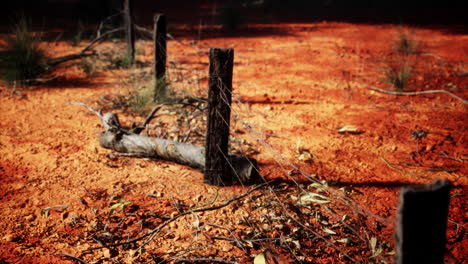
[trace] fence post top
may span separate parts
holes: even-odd
[[[423,192],[432,192],[439,191],[446,188],[449,188],[451,185],[450,181],[449,181],[445,179],[438,179],[433,182],[434,183],[429,184],[425,184],[419,185],[409,186],[402,188],[402,194],[406,193]]]
[[[215,53],[232,53],[235,51],[231,48],[210,48],[209,51],[210,54]]]
[[[161,13],[155,13],[153,17],[154,21],[157,21],[161,19],[165,19],[165,14]]]

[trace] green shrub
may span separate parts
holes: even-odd
[[[85,59],[82,59],[79,65],[80,67],[86,75],[88,77],[90,77],[95,73],[96,69],[95,63],[89,59],[87,58],[83,58]]]
[[[170,103],[174,101],[169,88],[169,83],[163,78],[156,81],[149,81],[145,83],[136,89],[132,96],[130,106],[131,104],[132,111],[136,112],[140,114],[145,115],[153,108],[155,104],[161,104]]]
[[[30,79],[35,79],[48,68],[46,64],[47,57],[44,51],[40,47],[41,40],[40,35],[31,33],[30,22],[23,17],[19,19],[13,30],[13,36],[6,38],[6,44],[2,53],[0,65],[3,79],[8,82],[16,81],[22,84],[28,84]]]
[[[126,55],[119,55],[115,56],[112,56],[111,60],[110,58],[110,63],[109,68],[112,69],[128,69],[132,67],[132,60],[130,56]]]
[[[72,46],[78,46],[81,42],[83,38],[84,32],[84,26],[82,22],[80,21],[79,20],[77,27],[77,31],[75,35],[73,36],[72,41]]]
[[[386,73],[387,80],[391,83],[395,90],[399,91],[403,91],[407,86],[412,75],[413,67],[411,63],[406,59],[403,58],[397,63],[393,65],[389,65],[389,66]]]
[[[166,103],[170,101],[171,101],[168,89],[169,88],[169,84],[166,80],[165,78],[161,78],[157,80],[156,80],[154,84],[154,88],[153,101],[156,103]]]
[[[409,38],[407,33],[405,32],[400,32],[399,37],[396,41],[394,45],[394,50],[401,53],[406,54],[412,54],[416,52],[417,50],[417,43],[413,39]]]
[[[143,115],[147,114],[151,109],[152,108],[153,98],[153,89],[151,85],[144,85],[146,86],[139,87],[134,93],[131,99],[131,103],[130,103],[132,110],[133,111]]]

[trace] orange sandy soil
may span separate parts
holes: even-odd
[[[218,205],[247,191],[249,186],[218,187],[218,197],[214,188],[203,183],[203,173],[168,161],[122,157],[110,159],[106,156],[110,151],[100,147],[97,138],[102,128],[97,117],[83,107],[67,105],[66,102],[82,102],[99,109],[97,102],[103,96],[128,95],[130,79],[143,72],[151,72],[152,44],[148,41],[137,42],[139,67],[123,70],[99,70],[88,78],[78,63],[63,64],[52,73],[62,77],[50,83],[20,89],[20,95],[11,95],[11,88],[1,84],[0,89],[0,200],[0,263],[75,263],[71,258],[55,254],[60,252],[79,257],[90,263],[156,263],[173,258],[209,258],[251,263],[256,255],[266,250],[274,255],[278,263],[298,262],[309,263],[354,263],[341,253],[346,252],[358,263],[392,263],[394,251],[394,225],[400,188],[411,184],[430,183],[436,179],[449,179],[452,183],[448,228],[447,263],[466,263],[467,188],[467,106],[457,99],[441,93],[406,97],[379,93],[366,89],[367,84],[390,89],[383,72],[386,65],[397,55],[392,46],[398,37],[398,27],[391,25],[373,25],[324,22],[307,24],[250,25],[244,31],[248,37],[221,37],[196,40],[181,37],[168,43],[169,60],[182,63],[181,76],[171,75],[176,88],[178,78],[187,82],[183,87],[190,95],[206,96],[207,55],[197,51],[191,43],[206,51],[210,46],[235,48],[233,116],[233,134],[259,153],[253,155],[260,163],[261,174],[268,180],[281,180],[221,209],[187,215],[166,226],[141,251],[136,250],[145,240],[113,248],[90,249],[136,238],[188,208]],[[440,57],[417,55],[415,70],[407,90],[446,89],[467,100],[467,77],[458,76],[468,59],[468,36],[443,27],[425,28],[407,27],[421,52],[434,54]],[[321,193],[333,200],[342,196],[356,204],[350,206],[333,201],[325,205],[311,205],[312,215],[293,213],[301,192],[316,190],[291,164],[295,165],[305,174],[327,182],[330,187]],[[42,44],[50,56],[59,56],[76,52],[87,43],[73,48],[68,40]],[[118,113],[123,123],[129,125],[132,120],[143,121],[142,117],[116,109],[103,109]],[[130,202],[123,211],[120,207],[108,218],[113,195]],[[320,239],[306,232],[298,234],[297,224],[289,216],[325,238]],[[356,126],[361,134],[339,134],[336,129],[346,125]],[[122,43],[105,42],[98,50],[123,48]],[[337,221],[354,226],[362,240],[357,239]],[[415,141],[410,134],[417,130],[428,131],[427,137]],[[373,258],[371,237],[383,251]],[[172,122],[171,116],[162,116],[152,122]],[[173,32],[197,30],[185,27],[175,27]]]

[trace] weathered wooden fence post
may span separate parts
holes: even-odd
[[[159,98],[164,97],[166,83],[165,76],[166,72],[167,50],[166,39],[167,25],[166,18],[164,14],[155,14],[154,19],[154,31],[153,35],[154,41],[154,70],[155,74],[154,83],[155,90],[154,91],[154,102],[158,101]]]
[[[133,65],[135,60],[135,30],[133,18],[132,16],[133,12],[133,0],[125,0],[124,3],[124,15],[125,31],[125,35],[127,46],[127,53],[126,58],[128,61],[129,65]]]
[[[400,203],[398,215],[397,240],[397,254],[395,263],[400,264],[443,264],[445,250],[447,221],[449,201],[450,182],[446,180],[439,180],[430,185],[424,185],[420,186],[403,188],[400,195]]]
[[[209,92],[208,96],[209,106],[207,131],[206,144],[204,182],[212,185],[221,186],[231,184],[232,180],[231,168],[227,162],[230,119],[232,95],[232,78],[234,53],[233,49],[227,49],[211,48],[209,51]]]

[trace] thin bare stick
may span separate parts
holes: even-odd
[[[239,262],[233,261],[223,260],[219,259],[205,258],[176,258],[173,260],[180,262],[198,262],[200,261],[210,263],[216,262],[219,263],[225,263],[236,264]]]
[[[122,26],[121,28],[114,29],[106,32],[101,35],[93,40],[82,50],[78,53],[50,59],[47,63],[47,65],[51,66],[55,66],[64,62],[68,61],[96,55],[95,51],[94,53],[89,51],[98,43],[104,40],[106,36],[116,32],[121,31],[123,30]]]
[[[152,111],[148,114],[143,124],[141,125],[144,127],[146,127],[149,123],[155,116],[154,116],[156,112],[160,109],[162,108],[159,106],[155,106],[157,107],[154,107]]]
[[[138,248],[140,249],[152,241],[156,234],[157,234],[165,227],[179,218],[189,214],[217,210],[223,208],[236,201],[240,200],[244,198],[253,192],[271,183],[267,182],[262,184],[255,186],[245,193],[241,195],[229,200],[222,204],[216,206],[200,208],[195,209],[186,211],[178,214],[164,222],[154,229],[141,236],[126,242],[117,243],[109,245],[92,248],[85,250],[86,252],[100,249],[109,247],[111,248],[123,245],[125,245],[137,242],[147,237],[150,237]]]
[[[388,167],[390,167],[390,168],[402,173],[410,175],[419,175],[416,173],[408,172],[397,168],[395,167],[384,158],[382,156],[381,158]]]
[[[76,54],[72,54],[60,57],[50,59],[47,63],[47,65],[51,66],[55,66],[62,63],[67,61],[74,60],[86,57],[88,57],[96,55],[93,51],[93,53],[86,53],[85,51],[81,51],[81,52]]]
[[[99,26],[98,27],[96,32],[96,36],[99,37],[101,36],[101,31],[104,26],[105,23],[109,20],[116,16],[121,15],[121,11],[114,14],[109,16],[100,22]]]
[[[200,247],[193,248],[189,248],[184,250],[169,258],[158,263],[166,263],[170,261],[171,260],[173,260],[186,254],[197,250],[203,249],[204,246],[198,246]],[[192,241],[191,245],[195,242],[193,241]]]
[[[259,238],[257,239],[241,239],[238,241],[245,242],[252,242],[250,243],[256,242],[271,241],[271,242],[275,241],[279,241],[282,239],[280,238]],[[214,239],[230,241],[235,242],[236,240],[236,239],[228,237],[223,237],[213,236],[210,238]]]
[[[83,106],[87,108],[87,109],[95,114],[102,119],[102,114],[98,111],[97,111],[89,106],[83,103],[79,102],[69,102],[65,104],[70,105],[74,105]]]
[[[454,65],[448,62],[448,61],[437,55],[432,53],[421,53],[422,56],[431,56],[443,62],[448,65],[458,69],[462,71],[462,73],[456,73],[456,75],[461,76],[466,76],[468,73],[468,71],[464,68],[457,65]]]
[[[409,96],[425,94],[444,93],[449,95],[461,101],[465,104],[468,104],[468,100],[466,100],[448,91],[444,90],[432,90],[413,92],[406,92],[390,91],[382,89],[377,87],[371,86],[366,86],[368,89],[376,91],[387,94],[398,95],[404,95]]]
[[[59,252],[55,254],[60,255],[70,258],[83,264],[88,264],[88,262],[87,262],[82,259],[69,254]]]
[[[16,80],[26,83],[31,83],[29,84],[36,83],[40,83],[38,84],[46,83],[50,81],[52,81],[59,78],[60,77],[67,75],[65,74],[61,74],[59,75],[55,75],[49,78],[40,78],[32,79]]]
[[[156,117],[155,114],[161,107],[159,106],[155,106],[152,111],[148,114],[143,124],[139,126],[132,127],[129,132],[137,134],[139,134],[144,130],[151,120],[155,118]]]
[[[233,240],[237,245],[240,248],[244,251],[247,251],[240,241],[236,236],[232,230],[227,227],[222,226],[213,224],[207,224],[207,225],[215,227],[224,229],[228,231],[230,233],[233,238]]]
[[[119,27],[121,28],[114,29],[106,32],[101,35],[90,42],[81,52],[82,53],[83,53],[89,50],[97,43],[103,41],[105,37],[116,32],[123,31],[124,29],[123,27]]]
[[[143,33],[147,35],[149,39],[152,39],[153,37],[153,31],[144,27],[140,26],[135,24],[135,29],[141,33]]]

